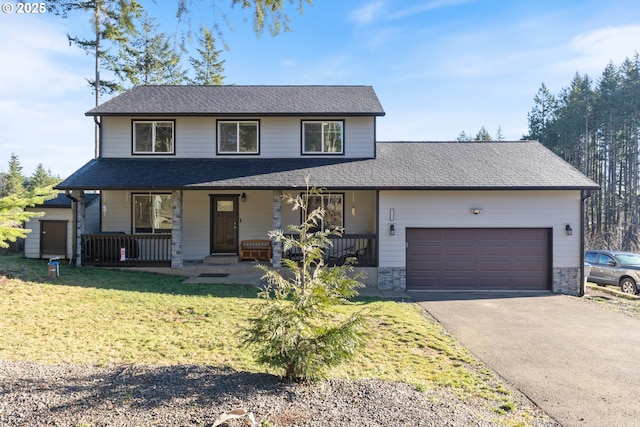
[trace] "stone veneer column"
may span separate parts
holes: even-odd
[[[182,268],[184,264],[183,247],[183,191],[172,191],[172,220],[171,243],[171,268]]]
[[[552,292],[557,293],[578,296],[580,295],[580,282],[581,272],[580,267],[554,267],[552,273]]]
[[[82,236],[85,232],[85,194],[83,190],[74,190],[70,193],[74,201],[74,209],[73,213],[75,222],[75,257],[76,255],[75,264],[77,266],[82,266]]]
[[[378,267],[378,288],[386,290],[406,290],[406,267]]]
[[[283,205],[282,200],[282,196],[283,194],[281,190],[273,190],[273,230],[282,230],[282,209]],[[282,266],[282,242],[273,242],[272,261],[272,266],[278,268]]]

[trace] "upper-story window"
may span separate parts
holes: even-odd
[[[302,150],[303,154],[342,154],[344,151],[344,121],[302,121]]]
[[[255,120],[251,121],[218,121],[218,153],[223,154],[255,154],[259,153],[259,122]]]
[[[175,121],[162,121],[143,120],[139,121],[133,121],[133,154],[174,154],[174,133]]]

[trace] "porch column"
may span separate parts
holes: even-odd
[[[184,263],[183,250],[183,202],[183,191],[172,191],[172,215],[171,248],[171,268],[182,268]]]
[[[75,265],[79,267],[82,266],[82,236],[85,232],[85,195],[84,190],[72,190],[71,196],[75,206],[73,212],[75,227],[74,231],[75,245]]]
[[[281,190],[273,190],[273,230],[282,230],[282,194],[283,194]],[[278,241],[273,243],[272,264],[273,267],[278,267],[278,268],[282,266],[282,242]]]

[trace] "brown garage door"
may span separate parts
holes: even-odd
[[[550,229],[407,229],[407,289],[415,290],[550,290]]]

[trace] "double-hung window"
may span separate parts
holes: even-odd
[[[308,205],[308,212],[310,213],[318,208],[324,209],[325,213],[320,226],[323,230],[332,230],[344,226],[343,217],[344,219],[343,194],[324,194],[320,195],[311,195],[307,197]]]
[[[219,153],[224,154],[259,154],[259,122],[256,120],[250,120],[248,121],[218,121],[218,130],[217,135],[218,144],[217,148]]]
[[[142,120],[138,121],[133,121],[133,154],[174,154],[174,129],[175,121],[161,121]]]
[[[344,151],[344,121],[302,121],[302,150],[303,154],[342,154]]]
[[[171,233],[172,227],[172,203],[170,194],[134,194],[132,198],[133,200],[133,219],[134,233]]]

